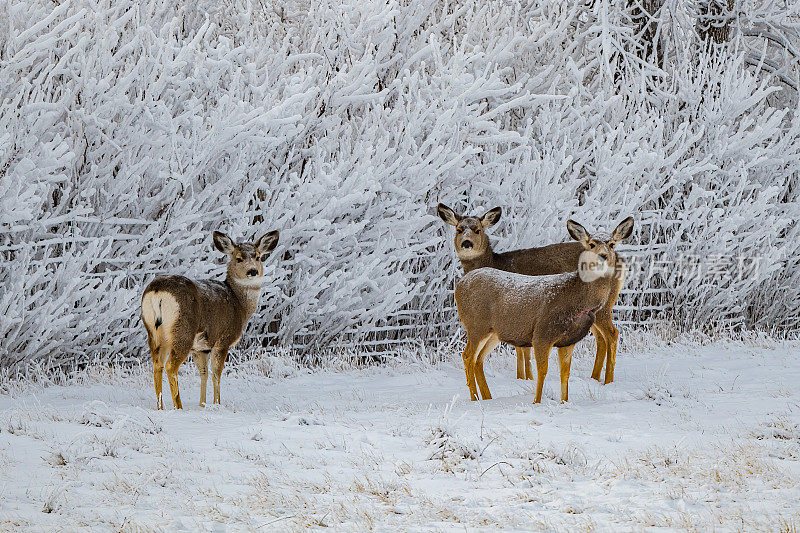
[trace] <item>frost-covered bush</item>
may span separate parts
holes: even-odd
[[[451,249],[451,231],[432,214],[438,200],[470,212],[502,204],[505,217],[494,233],[498,250],[565,240],[564,220],[571,215],[593,228],[634,213],[639,228],[627,256],[641,260],[643,275],[632,275],[619,309],[629,321],[649,320],[654,309],[688,329],[725,323],[784,332],[796,328],[800,306],[798,215],[800,124],[797,114],[797,6],[776,2],[739,5],[729,43],[704,51],[697,41],[696,4],[676,1],[650,2],[664,64],[636,50],[640,36],[621,2],[469,0],[211,1],[9,0],[0,9],[0,366],[41,359],[60,364],[104,353],[116,358],[145,356],[145,338],[137,317],[141,289],[158,271],[221,277],[224,263],[211,246],[210,231],[219,228],[239,239],[280,228],[282,242],[267,263],[268,286],[244,336],[243,347],[268,341],[316,349],[385,341],[436,342],[458,333],[451,293],[459,268]],[[760,258],[758,271],[748,276],[706,275],[688,279],[681,268],[652,268],[653,263],[716,255]]]

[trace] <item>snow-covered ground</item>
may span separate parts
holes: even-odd
[[[222,381],[222,407],[197,407],[198,379],[191,362],[183,366],[181,382],[185,411],[156,411],[149,365],[124,373],[99,366],[90,367],[65,385],[12,384],[0,399],[0,530],[89,529],[135,531],[273,531],[328,526],[340,530],[604,530],[798,530],[800,521],[800,343],[719,342],[704,346],[688,342],[629,345],[618,357],[615,383],[604,387],[589,379],[591,360],[585,348],[573,363],[569,404],[559,404],[557,363],[553,354],[542,405],[532,405],[532,383],[514,380],[515,357],[508,351],[496,350],[487,365],[487,377],[495,400],[469,403],[459,353],[443,364],[404,363],[342,371],[301,369],[274,355],[232,366]]]

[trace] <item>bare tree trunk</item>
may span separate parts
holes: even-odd
[[[659,12],[663,4],[663,0],[628,0],[628,8],[636,34],[636,40],[638,44],[636,52],[637,56],[646,62],[653,61],[660,68],[664,68],[664,51],[659,42],[658,21]]]
[[[731,24],[734,18],[734,0],[704,0],[700,4],[698,17],[696,25],[696,29],[702,41],[708,46],[712,43],[721,44],[729,41],[731,30]]]

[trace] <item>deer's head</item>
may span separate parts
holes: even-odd
[[[616,248],[619,243],[629,237],[632,232],[634,224],[634,217],[628,217],[619,224],[610,235],[601,233],[590,235],[582,225],[572,220],[567,220],[567,228],[571,237],[583,245],[584,251],[580,257],[578,269],[582,279],[587,282],[602,277],[610,277],[616,274],[618,265]]]
[[[254,242],[234,242],[224,233],[217,231],[212,232],[215,248],[228,256],[227,274],[229,279],[245,286],[260,287],[263,274],[263,263],[278,244],[279,234],[278,229],[265,234]]]
[[[483,255],[490,247],[489,239],[485,230],[499,222],[502,212],[501,207],[496,207],[488,211],[482,217],[464,216],[456,213],[449,207],[441,203],[437,207],[437,212],[444,222],[455,227],[456,231],[454,242],[456,251],[460,260],[471,260]]]

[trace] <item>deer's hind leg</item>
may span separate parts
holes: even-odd
[[[605,363],[606,369],[604,383],[607,384],[613,382],[617,348],[619,335],[618,329],[614,326],[612,318],[612,310],[618,298],[624,279],[624,275],[616,277],[617,282],[610,292],[609,297],[606,303],[596,315],[595,326],[599,328],[603,335],[606,344]],[[599,381],[603,362],[596,360],[593,373],[593,377]]]
[[[531,353],[532,349],[530,347],[521,348],[524,350],[526,380],[534,380],[534,375],[532,370],[531,357]]]
[[[157,351],[152,353],[152,357],[154,365],[153,375],[157,405],[157,410],[164,410],[163,399],[163,378],[164,362],[160,357],[158,348]],[[160,350],[167,353],[169,352],[165,350]]]
[[[481,393],[481,398],[484,400],[488,400],[492,398],[485,376],[483,367],[484,359],[500,342],[497,336],[492,334],[483,341],[483,345],[477,354],[474,361],[474,372],[476,381]]]
[[[172,343],[171,349],[167,359],[165,368],[172,398],[175,409],[182,409],[182,403],[180,397],[177,375],[179,367],[187,358],[192,345],[191,340],[175,338]]]
[[[601,379],[602,370],[606,359],[607,349],[607,344],[605,338],[605,336],[599,327],[595,324],[592,324],[591,331],[596,339],[597,351],[593,369],[591,377],[599,382]]]
[[[517,379],[526,379],[530,380],[534,379],[531,364],[531,349],[528,347],[515,347],[517,358]]]
[[[618,330],[613,323],[611,317],[610,309],[603,308],[596,318],[596,324],[600,329],[606,341],[606,366],[604,383],[607,384],[613,382],[616,356],[619,334]],[[597,377],[599,381],[599,370]]]
[[[156,406],[157,410],[163,410],[163,398],[162,394],[164,359],[162,356],[168,353],[168,346],[158,346],[157,339],[145,321],[145,326],[148,336],[148,342],[154,367],[153,376],[157,405]]]
[[[524,348],[519,347],[515,347],[517,358],[517,373],[516,375],[517,379],[526,379],[525,366],[525,355]]]

